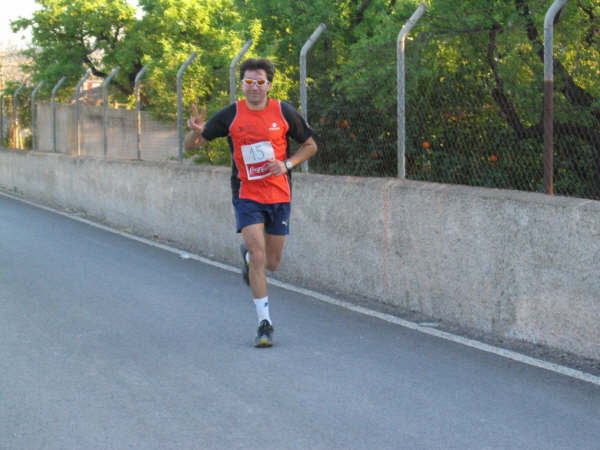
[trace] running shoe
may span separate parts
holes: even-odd
[[[260,322],[260,323],[258,328],[254,346],[257,347],[272,347],[272,335],[274,331],[273,327],[268,320],[264,320]]]
[[[246,259],[246,255],[248,252],[247,248],[244,242],[240,246],[240,250],[243,264],[242,265],[242,276],[244,281],[248,286],[250,285],[249,280],[249,265]]]

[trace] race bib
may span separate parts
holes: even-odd
[[[266,167],[267,161],[274,159],[274,150],[271,143],[267,141],[260,142],[248,145],[243,145],[241,148],[243,158],[246,169],[248,180],[254,180],[264,178],[270,175]]]

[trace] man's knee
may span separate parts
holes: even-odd
[[[279,269],[281,258],[280,256],[272,256],[268,259],[267,264],[267,266],[266,266],[268,270],[273,272]]]
[[[266,262],[266,257],[265,252],[264,250],[260,248],[255,248],[257,249],[249,249],[250,257],[250,263],[259,266],[264,266]]]

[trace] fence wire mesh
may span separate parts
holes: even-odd
[[[354,48],[344,67],[340,68],[341,75],[334,78],[323,77],[340,58],[335,49],[335,35],[328,30],[322,36],[309,55],[307,60],[309,84],[308,95],[308,119],[318,139],[319,151],[310,162],[310,170],[319,173],[364,176],[396,176],[397,168],[396,64],[396,46],[394,41]]]
[[[544,182],[543,76],[542,41],[531,37],[526,19],[514,19],[510,24],[490,23],[459,30],[430,27],[428,31],[409,37],[406,44],[406,178],[418,180],[542,192]],[[311,162],[311,171],[322,173],[367,176],[397,176],[396,43],[391,41],[353,47],[349,56],[342,59],[337,79],[320,77],[333,63],[340,60],[333,50],[334,36],[325,34],[309,60],[310,83],[308,117],[319,138],[319,153]],[[597,49],[591,48],[592,39],[584,56],[580,53],[585,44],[567,52],[561,43],[573,38],[556,33],[556,80],[554,96],[554,168],[555,190],[557,194],[600,199],[600,92],[596,82],[600,69]]]
[[[415,180],[542,192],[544,184],[544,129],[543,30],[525,14],[513,14],[503,23],[496,17],[497,8],[477,12],[477,20],[465,15],[465,26],[453,29],[446,25],[446,18],[426,13],[408,36],[405,47],[406,177]],[[398,175],[397,55],[396,36],[374,30],[369,37],[349,45],[341,40],[338,30],[326,29],[307,54],[308,90],[308,119],[316,134],[319,150],[309,165],[311,172],[342,175],[394,177]],[[600,16],[591,18],[577,10],[571,12],[580,14],[565,27],[557,26],[555,34],[554,137],[554,188],[556,194],[600,199],[600,50]],[[177,135],[174,112],[174,93],[156,92],[147,74],[141,86],[142,96],[152,99],[148,107],[161,109],[160,119],[144,112],[142,116],[141,160],[177,159]],[[133,160],[136,156],[136,111],[109,111],[108,130],[108,158]],[[100,101],[82,108],[81,155],[100,156],[102,152]],[[58,138],[61,143],[59,151],[77,155],[76,122],[66,106],[60,108]],[[224,73],[207,74],[208,68],[198,65],[184,88],[187,107],[203,86],[199,79],[223,80]],[[51,146],[51,113],[40,101],[37,129],[39,149],[47,151]],[[209,143],[198,158],[209,164],[230,164],[226,142]],[[11,120],[10,97],[6,96],[4,111],[5,136],[9,135]],[[156,77],[173,78],[177,67],[157,68]],[[287,99],[298,106],[297,94],[290,91]],[[19,103],[28,118],[27,100],[23,97]],[[543,2],[536,2],[543,13]]]
[[[566,35],[566,30],[559,28],[554,39],[559,42],[574,39],[580,44],[576,50],[559,48],[555,72],[554,99],[554,176],[555,192],[564,195],[596,199],[600,199],[600,82],[600,18],[596,17],[595,23],[590,24],[583,21],[575,28],[576,35]]]
[[[536,191],[541,191],[543,186],[543,129],[541,125],[543,99],[540,94],[541,78],[531,73],[527,87],[522,79],[519,87],[502,75],[504,69],[502,60],[494,55],[485,58],[471,59],[460,54],[464,51],[464,33],[432,33],[421,35],[407,45],[407,163],[407,178],[448,183]],[[474,50],[485,53],[491,50],[490,31],[468,32],[468,38],[471,43],[480,43]],[[456,52],[451,58],[438,59],[440,52]],[[519,66],[517,71],[529,71],[527,66]]]

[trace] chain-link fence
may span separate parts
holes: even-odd
[[[559,42],[573,39],[581,44],[576,51],[559,48],[558,56],[554,68],[555,77],[554,94],[554,175],[555,191],[560,194],[572,196],[600,199],[600,17],[596,16],[595,21],[592,25],[581,23],[572,30],[568,30],[558,27],[556,32],[555,41]],[[574,31],[575,35],[566,35],[568,31]]]
[[[458,30],[430,26],[427,32],[416,33],[406,43],[406,159],[405,163],[406,177],[410,179],[541,192],[544,188],[544,116],[542,38],[534,35],[528,19],[516,17],[510,24],[489,23]],[[325,34],[320,54],[312,55],[310,74],[314,77],[309,96],[309,118],[319,137],[319,153],[311,163],[311,169],[322,173],[377,176],[397,176],[396,48],[391,35],[387,41],[353,48],[341,71],[343,79],[319,78],[336,56],[326,52],[335,36]],[[556,194],[600,199],[600,89],[596,81],[600,71],[599,50],[591,48],[582,60],[558,47],[555,64],[556,80],[554,95],[554,178]],[[561,34],[557,33],[556,41],[560,42]]]
[[[422,34],[408,45],[407,102],[407,176],[414,179],[459,184],[537,191],[543,190],[543,141],[541,79],[543,66],[537,76],[533,75],[525,86],[525,79],[518,85],[502,76],[502,61],[494,55],[493,32],[486,30],[461,33],[434,33]],[[456,52],[457,56],[441,64],[434,60],[442,48]],[[460,53],[473,50],[483,53],[486,58],[461,58]],[[464,49],[465,37],[471,42],[481,45]],[[519,33],[514,27],[504,33]],[[427,71],[431,68],[436,68],[433,75]]]
[[[543,29],[526,14],[513,14],[502,23],[490,9],[475,20],[466,16],[464,28],[445,25],[445,18],[426,13],[416,25],[406,41],[405,54],[405,154],[400,156],[407,178],[446,183],[503,188],[542,192],[544,188],[544,94]],[[371,38],[342,47],[336,30],[326,29],[318,38],[307,57],[308,94],[307,115],[317,137],[319,151],[309,164],[311,173],[397,177],[399,164],[398,61],[396,35],[373,32]],[[557,194],[600,199],[600,87],[597,81],[600,71],[597,29],[600,23],[584,17],[579,34],[558,25],[555,36],[554,137],[554,190]],[[102,126],[107,126],[108,158],[136,159],[136,135],[138,123],[135,111],[111,111],[106,124],[102,122],[100,109],[83,108],[79,144],[72,105],[59,113],[58,150],[66,153],[101,156]],[[141,133],[141,159],[161,160],[178,158],[179,138],[175,115],[165,123],[143,113]],[[50,151],[49,123],[53,123],[48,106],[40,105],[38,115],[39,150]],[[229,164],[229,157],[220,156],[221,148],[212,155],[207,150],[204,162]],[[293,93],[289,100],[298,105],[300,99]],[[545,2],[533,2],[541,8]]]
[[[321,173],[363,176],[397,176],[396,53],[396,45],[393,35],[390,41],[377,45],[371,45],[353,50],[352,59],[343,75],[337,79],[320,77],[337,57],[333,43],[335,36],[329,29],[322,36],[308,57],[309,86],[308,103],[308,119],[318,138],[319,151],[310,162],[310,170]]]

